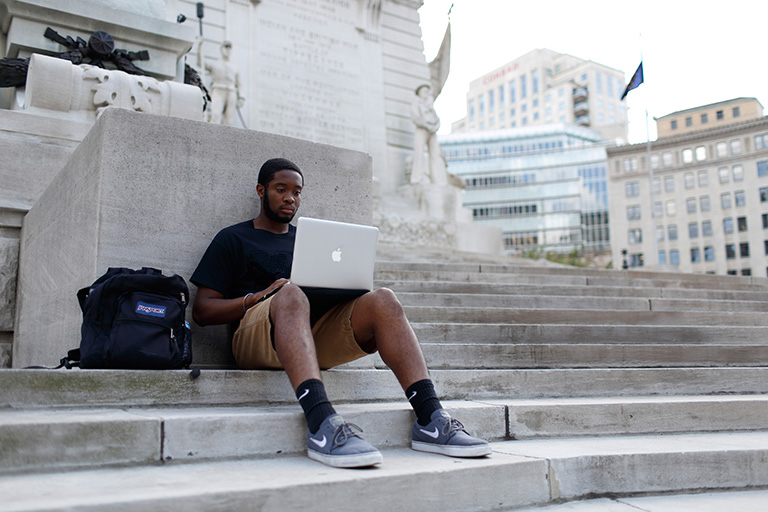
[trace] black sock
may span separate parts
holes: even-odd
[[[320,425],[326,418],[335,413],[334,409],[327,397],[323,382],[317,379],[309,379],[298,386],[296,390],[296,395],[304,412],[309,430],[312,434],[316,433]]]
[[[417,421],[420,425],[425,426],[430,422],[432,413],[437,410],[442,409],[442,405],[436,395],[432,381],[429,379],[424,379],[413,384],[407,388],[406,395],[417,416]]]

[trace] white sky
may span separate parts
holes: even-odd
[[[648,111],[651,140],[656,138],[654,117],[660,117],[676,111],[738,97],[756,97],[768,110],[768,70],[766,24],[768,5],[764,0],[633,0],[425,0],[419,11],[427,62],[435,58],[447,24],[447,14],[451,5],[452,46],[450,75],[435,105],[442,124],[440,133],[449,133],[451,123],[466,116],[466,96],[470,82],[536,48],[546,48],[603,64],[624,72],[627,82],[643,57],[645,82],[638,88],[630,92],[625,100],[629,109],[629,143],[646,142],[645,112]]]

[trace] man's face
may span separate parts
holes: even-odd
[[[267,185],[265,189],[260,186],[259,190],[262,203],[262,210],[266,217],[275,222],[284,223],[288,223],[292,220],[296,213],[300,204],[301,194],[303,186],[303,177],[298,173],[291,170],[280,170],[274,174],[273,178]]]

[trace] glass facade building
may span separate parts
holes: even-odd
[[[599,133],[590,129],[568,124],[553,124],[503,130],[450,134],[439,137],[446,158],[449,172],[460,177],[465,183],[463,205],[472,211],[474,221],[501,228],[506,251],[537,249],[545,251],[600,250],[609,248],[608,207],[606,172],[606,145]]]

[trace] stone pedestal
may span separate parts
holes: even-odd
[[[264,133],[119,109],[107,109],[25,218],[22,229],[13,356],[13,367],[54,364],[70,349],[79,345],[81,316],[75,293],[105,272],[108,267],[156,267],[168,274],[176,273],[188,280],[211,239],[222,227],[253,217],[257,213],[256,184],[259,165],[270,157],[286,157],[296,162],[305,173],[305,192],[300,213],[304,215],[365,224],[372,223],[371,158],[363,153]],[[233,365],[231,350],[222,327],[199,328],[193,324],[195,364],[205,367]]]

